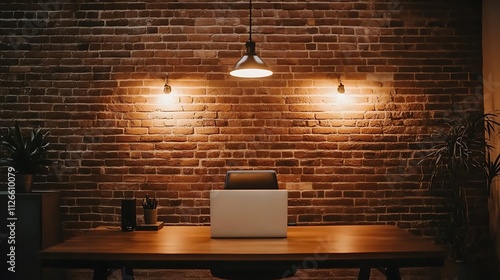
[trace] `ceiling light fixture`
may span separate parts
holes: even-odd
[[[249,19],[250,17],[249,26],[249,38],[245,45],[246,47],[246,52],[244,56],[236,63],[233,69],[229,74],[236,77],[247,78],[255,78],[266,77],[272,75],[273,73],[269,68],[267,64],[256,54],[255,49],[255,42],[252,41],[252,1],[250,0],[249,3]]]

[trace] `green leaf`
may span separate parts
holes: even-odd
[[[50,144],[46,139],[46,138],[50,131],[45,132],[39,127],[32,129],[27,137],[23,136],[21,127],[20,127],[18,122],[16,121],[13,129],[9,128],[6,130],[1,131],[1,140],[0,144],[5,148],[7,156],[0,161],[0,164],[8,164],[13,166],[18,172],[25,173],[33,173],[38,166],[48,166],[53,162],[44,158],[49,148]]]

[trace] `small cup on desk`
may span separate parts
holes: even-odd
[[[149,196],[147,193],[145,199],[143,199],[142,203],[144,211],[144,220],[145,224],[156,224],[157,222],[157,211],[158,199],[149,197]]]
[[[144,209],[144,223],[147,224],[156,224],[157,222],[157,215],[158,213],[156,208],[154,209]]]

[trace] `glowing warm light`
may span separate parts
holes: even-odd
[[[336,92],[334,98],[334,102],[337,104],[350,104],[353,100],[352,95],[345,94],[341,94]]]
[[[245,55],[236,63],[233,69],[229,74],[236,77],[245,78],[257,78],[266,77],[272,75],[273,73],[269,68],[265,62],[256,54],[255,49],[256,49],[255,44],[252,40],[252,2],[253,1],[249,0],[249,38],[245,45],[246,49]]]
[[[246,78],[253,78],[266,77],[270,76],[274,73],[273,72],[269,70],[259,69],[242,69],[238,70],[234,70],[230,72],[230,75],[237,77]]]
[[[166,84],[165,85],[163,91],[165,94],[170,94],[172,91],[172,89],[170,85]]]
[[[178,103],[178,96],[174,96],[176,95],[171,93],[169,94],[162,93],[158,95],[157,104],[160,105],[170,105]]]
[[[229,74],[236,77],[247,78],[255,78],[266,77],[272,75],[273,73],[269,68],[267,64],[255,53],[255,43],[251,41],[247,41],[246,46],[247,50],[245,55],[236,63],[233,69]]]

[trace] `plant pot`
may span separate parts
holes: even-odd
[[[157,222],[157,209],[144,209],[144,220],[145,224],[156,224]]]
[[[15,182],[16,186],[15,188],[17,193],[29,193],[32,191],[33,179],[33,174],[23,174],[17,173],[15,176],[16,181]]]

